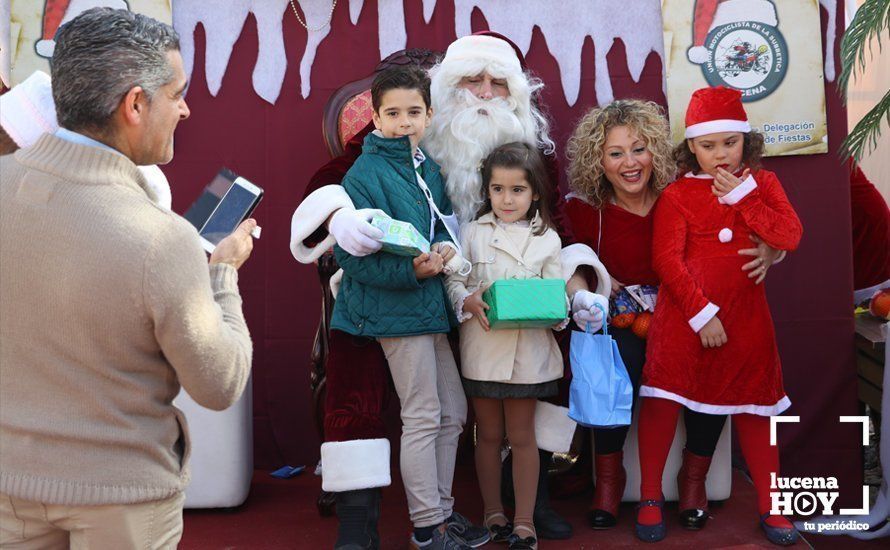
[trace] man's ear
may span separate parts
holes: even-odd
[[[128,125],[135,125],[142,122],[146,112],[147,103],[147,99],[143,89],[139,86],[135,86],[126,93],[121,103],[123,119]]]
[[[372,115],[372,120],[376,129],[379,130],[381,129],[381,120],[379,114],[377,110],[373,110]]]
[[[433,111],[432,107],[428,107],[426,115],[426,126],[429,126],[431,123],[431,119],[433,115]]]

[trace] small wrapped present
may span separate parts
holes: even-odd
[[[505,279],[496,281],[483,293],[483,299],[490,309],[486,312],[491,329],[541,328],[554,326],[566,319],[567,307],[564,281],[560,279]]]
[[[381,240],[382,244],[382,250],[393,254],[414,257],[430,252],[430,243],[416,229],[413,225],[407,222],[400,221],[384,216],[374,215],[370,221],[371,225],[381,230],[384,234]]]

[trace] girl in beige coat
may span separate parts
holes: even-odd
[[[481,300],[482,292],[494,281],[500,279],[561,279],[560,238],[551,226],[549,206],[546,202],[548,185],[546,172],[539,151],[523,143],[511,143],[494,150],[482,165],[483,189],[486,199],[477,219],[461,229],[462,250],[473,269],[468,276],[452,275],[447,280],[448,292],[460,321],[461,366],[466,394],[472,401],[477,421],[476,467],[485,509],[484,522],[491,532],[493,541],[508,541],[511,548],[536,548],[536,535],[532,519],[539,468],[534,422],[535,405],[538,398],[557,394],[557,380],[563,376],[563,360],[551,330],[546,328],[490,331],[485,311],[489,307]],[[500,496],[501,464],[500,452],[505,432],[512,449],[515,502],[515,516],[512,526],[504,512]]]

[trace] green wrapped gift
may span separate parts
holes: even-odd
[[[565,283],[562,279],[505,279],[496,281],[483,293],[483,300],[489,307],[487,318],[492,329],[540,328],[553,326],[563,321],[567,314]]]
[[[370,221],[371,225],[381,230],[384,234],[381,240],[383,251],[399,255],[414,257],[430,252],[430,244],[416,229],[412,224],[384,216],[374,215]]]

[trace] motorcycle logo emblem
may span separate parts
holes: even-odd
[[[701,66],[705,78],[711,86],[726,86],[742,91],[742,102],[757,101],[769,95],[778,88],[787,71],[788,61],[788,52],[786,42],[777,27],[751,21],[739,21],[716,27],[709,32],[705,42],[709,57]]]

